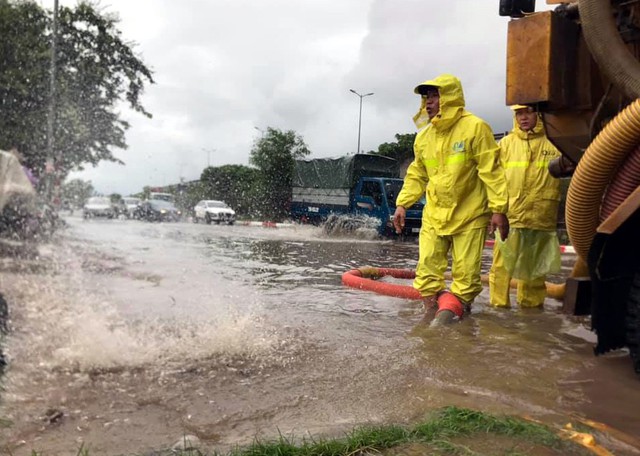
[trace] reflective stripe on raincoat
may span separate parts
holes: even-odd
[[[498,159],[498,149],[491,128],[482,120],[464,109],[464,98],[460,81],[452,75],[442,75],[432,80],[420,84],[438,87],[440,96],[440,112],[428,125],[417,134],[414,144],[414,160],[408,169],[403,187],[397,199],[397,205],[407,208],[416,202],[426,193],[427,203],[423,212],[423,224],[434,228],[437,235],[450,235],[486,226],[492,213],[506,213],[508,202],[506,180]],[[424,107],[424,99],[416,119],[421,120]]]
[[[549,174],[548,167],[549,161],[560,156],[560,152],[556,148],[546,137],[544,126],[540,117],[532,132],[526,132],[520,129],[514,116],[514,127],[511,133],[503,138],[500,142],[500,160],[505,172],[508,184],[509,196],[509,209],[507,215],[511,227],[550,231],[556,229],[558,210],[560,199],[560,181]]]

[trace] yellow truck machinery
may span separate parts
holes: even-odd
[[[572,175],[566,202],[566,222],[570,239],[579,257],[572,275],[576,277],[567,282],[565,302],[574,302],[577,309],[586,302],[598,340],[595,350],[596,354],[627,347],[636,372],[640,373],[640,51],[640,0],[581,0],[577,1],[547,0],[547,4],[554,5],[552,10],[535,13],[535,0],[500,0],[500,15],[511,17],[508,27],[506,104],[534,105],[541,114],[549,138],[564,155],[550,165],[550,171],[557,177]],[[568,286],[578,280],[580,286]]]

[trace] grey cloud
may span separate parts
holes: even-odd
[[[418,82],[444,72],[455,74],[463,81],[468,109],[486,119],[497,132],[511,128],[511,117],[504,105],[506,32],[508,19],[497,16],[498,0],[450,0],[442,3],[431,0],[268,0],[190,0],[186,1],[152,0],[111,0],[109,9],[120,12],[123,36],[138,43],[137,50],[154,70],[157,84],[149,88],[142,101],[154,115],[152,121],[137,115],[127,115],[133,125],[127,136],[129,150],[116,152],[127,164],[116,172],[111,164],[83,172],[103,191],[133,192],[145,185],[176,182],[180,174],[197,177],[207,161],[203,148],[217,149],[211,156],[212,166],[233,163],[247,164],[250,150],[260,128],[294,129],[303,136],[315,156],[335,156],[356,151],[359,101],[348,89],[376,94],[363,100],[362,125],[362,149],[369,150],[394,139],[394,134],[415,131],[411,119],[420,102],[411,90]],[[152,7],[154,15],[145,14]]]

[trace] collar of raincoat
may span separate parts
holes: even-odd
[[[533,130],[528,132],[521,129],[518,124],[514,110],[513,117],[513,127],[512,132],[520,138],[523,139],[529,139],[546,135],[545,134],[545,130],[543,122],[540,114],[537,114],[537,121],[535,126]]]
[[[451,128],[464,113],[465,101],[461,83],[457,77],[447,74],[443,74],[431,80],[427,80],[420,84],[414,89],[414,93],[419,94],[419,88],[424,85],[437,87],[440,95],[440,108],[439,112],[433,119],[429,119],[426,109],[426,100],[422,98],[420,108],[418,112],[413,119],[418,129],[422,129],[430,123],[436,130],[443,132]]]

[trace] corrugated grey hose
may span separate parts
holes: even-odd
[[[601,70],[610,81],[632,99],[640,98],[640,63],[625,45],[616,26],[610,0],[579,0],[578,5],[582,27],[585,39],[593,57]]]

